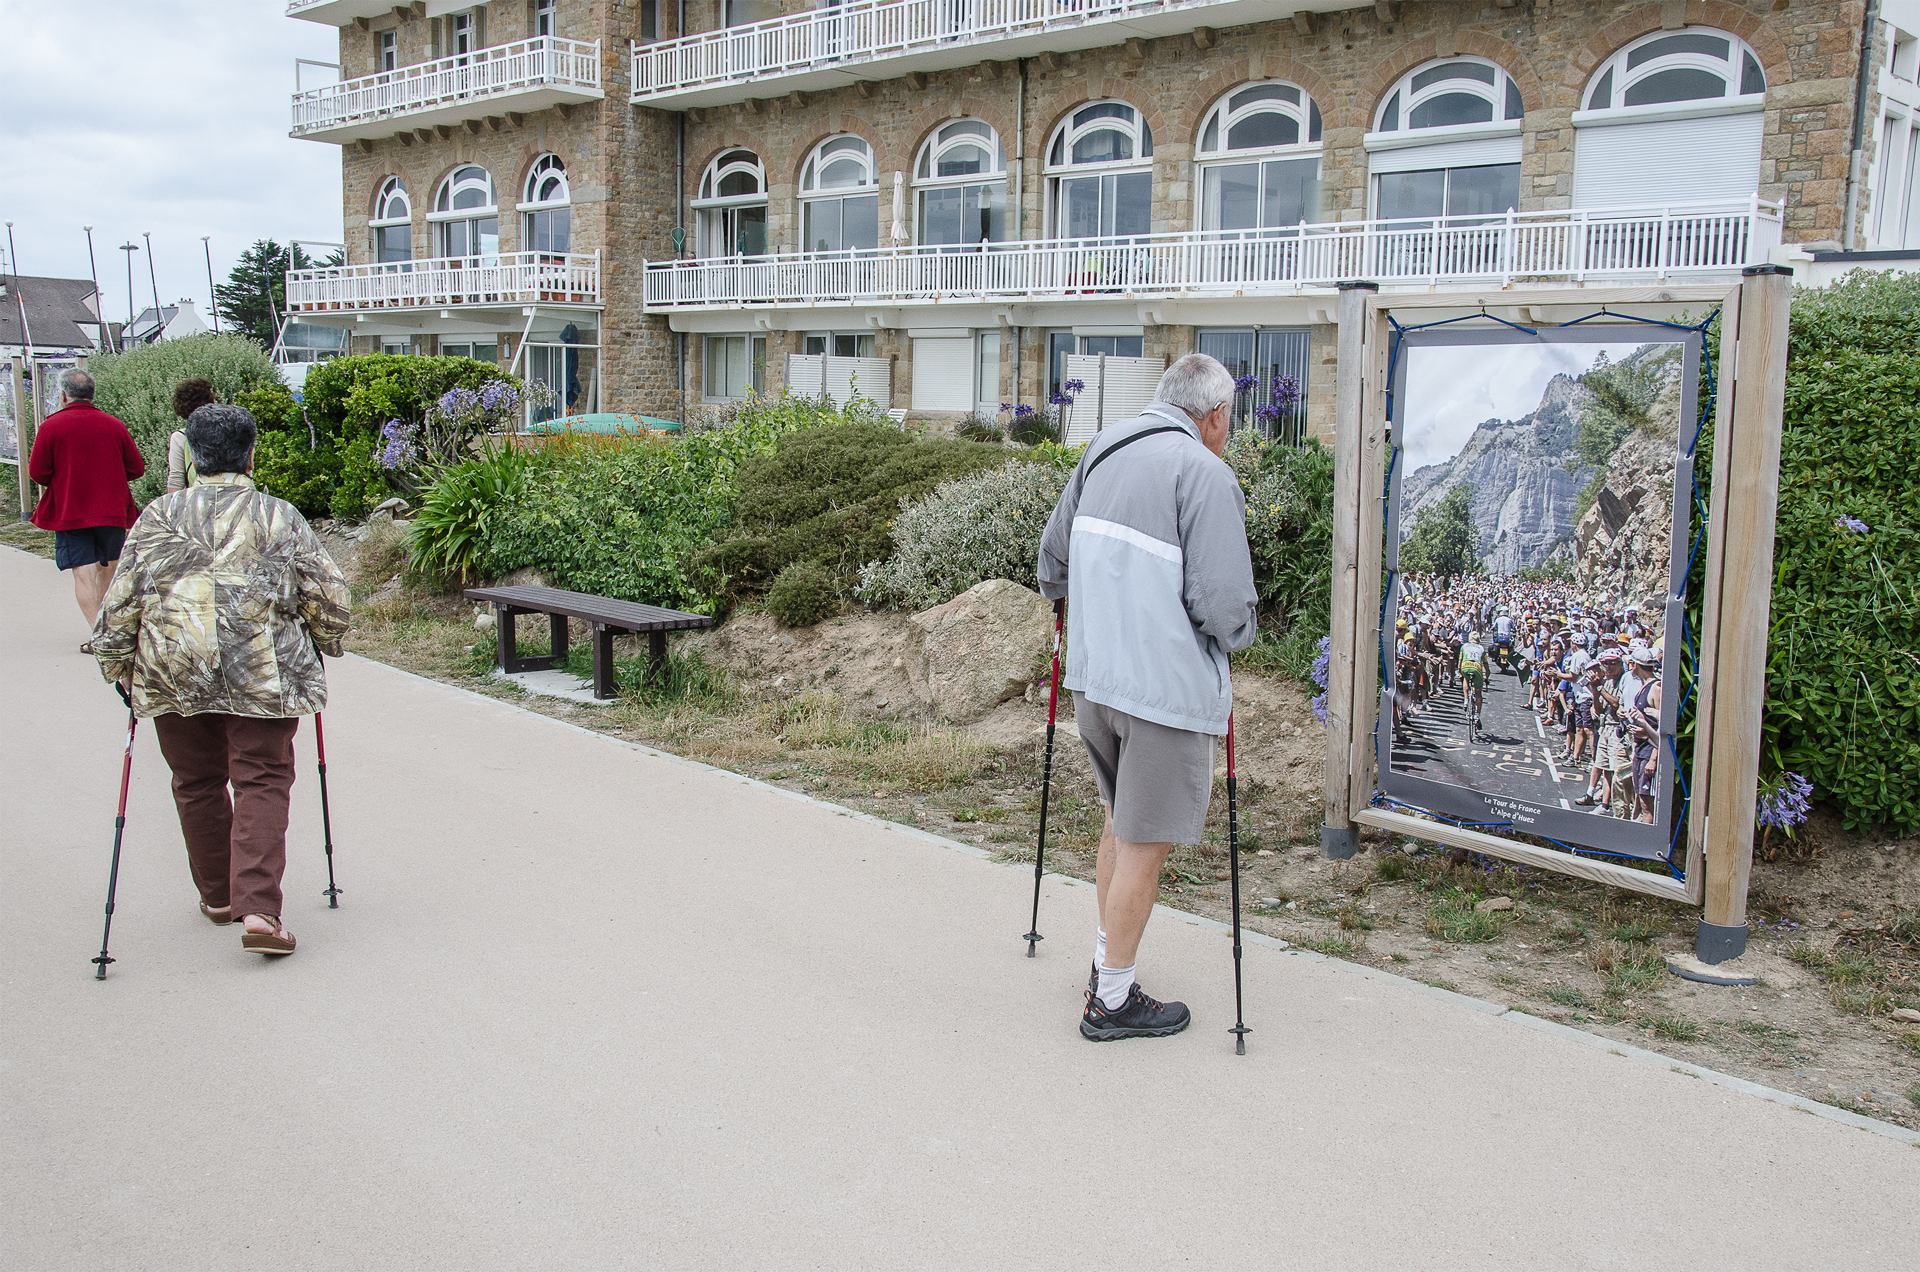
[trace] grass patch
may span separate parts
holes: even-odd
[[[1920,1031],[1908,1032],[1900,1036],[1900,1044],[1908,1053],[1920,1058]]]
[[[1648,1017],[1643,1023],[1655,1036],[1666,1040],[1682,1042],[1696,1042],[1702,1037],[1704,1032],[1698,1023],[1685,1017],[1669,1014]]]
[[[1592,1004],[1585,994],[1576,988],[1568,986],[1553,986],[1544,990],[1544,997],[1561,1006],[1577,1010],[1589,1010]]]
[[[1295,935],[1285,938],[1289,944],[1334,958],[1351,960],[1357,957],[1363,948],[1361,944],[1349,938],[1339,936]]]
[[[1474,944],[1491,942],[1500,938],[1511,919],[1512,911],[1483,913],[1474,908],[1480,897],[1465,889],[1450,888],[1431,903],[1425,927],[1429,935],[1454,943]]]
[[[1624,999],[1651,991],[1660,984],[1665,972],[1665,962],[1650,950],[1634,947],[1612,939],[1593,944],[1588,951],[1588,962],[1603,978],[1603,992],[1610,999]]]
[[[1361,932],[1373,930],[1375,925],[1371,917],[1355,905],[1350,904],[1337,911],[1336,922],[1342,931]]]
[[[1396,850],[1387,850],[1380,855],[1374,865],[1374,877],[1383,882],[1395,882],[1407,878],[1412,872],[1413,863],[1408,855]]]

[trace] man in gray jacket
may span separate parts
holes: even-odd
[[[1048,599],[1070,599],[1066,686],[1074,692],[1077,727],[1091,760],[1107,816],[1098,850],[1097,883],[1100,923],[1081,1033],[1095,1041],[1176,1034],[1190,1022],[1186,1005],[1149,998],[1135,982],[1136,953],[1171,845],[1200,841],[1212,788],[1215,739],[1226,734],[1232,700],[1227,654],[1251,644],[1256,635],[1256,597],[1239,483],[1223,459],[1235,391],[1234,379],[1216,359],[1195,353],[1181,358],[1163,375],[1153,404],[1130,424],[1105,430],[1089,445],[1046,527],[1038,560],[1039,589]]]

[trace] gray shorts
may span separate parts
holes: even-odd
[[[1128,842],[1197,844],[1202,838],[1213,781],[1214,736],[1152,723],[1074,695],[1076,727],[1088,753],[1103,803],[1111,811],[1116,835]]]

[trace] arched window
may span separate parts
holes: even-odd
[[[914,176],[918,244],[971,245],[985,240],[1000,241],[1006,234],[1007,179],[1004,147],[993,127],[977,119],[960,119],[940,126],[928,139],[919,153]]]
[[[867,142],[855,135],[840,135],[823,140],[809,156],[801,172],[800,193],[803,250],[830,251],[876,247],[878,242],[878,181],[873,152]]]
[[[1374,131],[1366,136],[1375,216],[1386,219],[1420,219],[1501,214],[1518,206],[1523,100],[1512,75],[1494,63],[1474,56],[1432,60],[1410,71],[1392,86],[1376,111]]]
[[[690,201],[695,214],[696,253],[703,258],[763,254],[766,250],[768,196],[764,167],[758,156],[745,148],[722,152],[709,163],[701,179],[696,197]]]
[[[411,204],[404,184],[398,176],[386,178],[375,197],[372,217],[369,221],[374,259],[381,263],[410,261],[412,249]]]
[[[524,216],[523,249],[551,253],[568,253],[571,249],[571,217],[569,184],[563,163],[557,156],[550,153],[541,156],[532,166],[526,184],[524,200],[518,209]]]
[[[1048,148],[1046,165],[1054,234],[1061,237],[1103,237],[1149,233],[1151,225],[1152,165],[1153,143],[1149,127],[1136,109],[1122,102],[1108,101],[1081,106],[1057,127]]]
[[[1309,95],[1294,84],[1275,82],[1250,84],[1235,90],[1216,103],[1202,124],[1196,155],[1200,175],[1201,227],[1208,230],[1270,229],[1313,219],[1317,213],[1322,125],[1321,114]]]
[[[499,250],[498,217],[493,181],[486,170],[475,165],[463,165],[449,174],[436,193],[434,208],[428,218],[436,225],[436,243],[438,255],[445,257],[495,256]]]
[[[1574,201],[1577,207],[1639,206],[1668,208],[1751,199],[1758,189],[1766,82],[1760,62],[1749,46],[1730,33],[1701,27],[1651,33],[1620,48],[1594,71],[1576,113]]]

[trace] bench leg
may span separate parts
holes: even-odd
[[[649,655],[649,670],[650,676],[656,684],[664,685],[667,678],[667,634],[663,631],[654,631],[649,633],[650,648]]]
[[[511,674],[516,670],[515,611],[512,607],[497,603],[494,605],[496,621],[497,656],[499,670],[504,674]]]
[[[593,628],[593,664],[594,696],[603,700],[616,696],[613,661],[613,630],[603,625],[595,624]]]
[[[562,666],[569,651],[569,624],[566,615],[549,615],[550,625],[550,654],[552,666]]]

